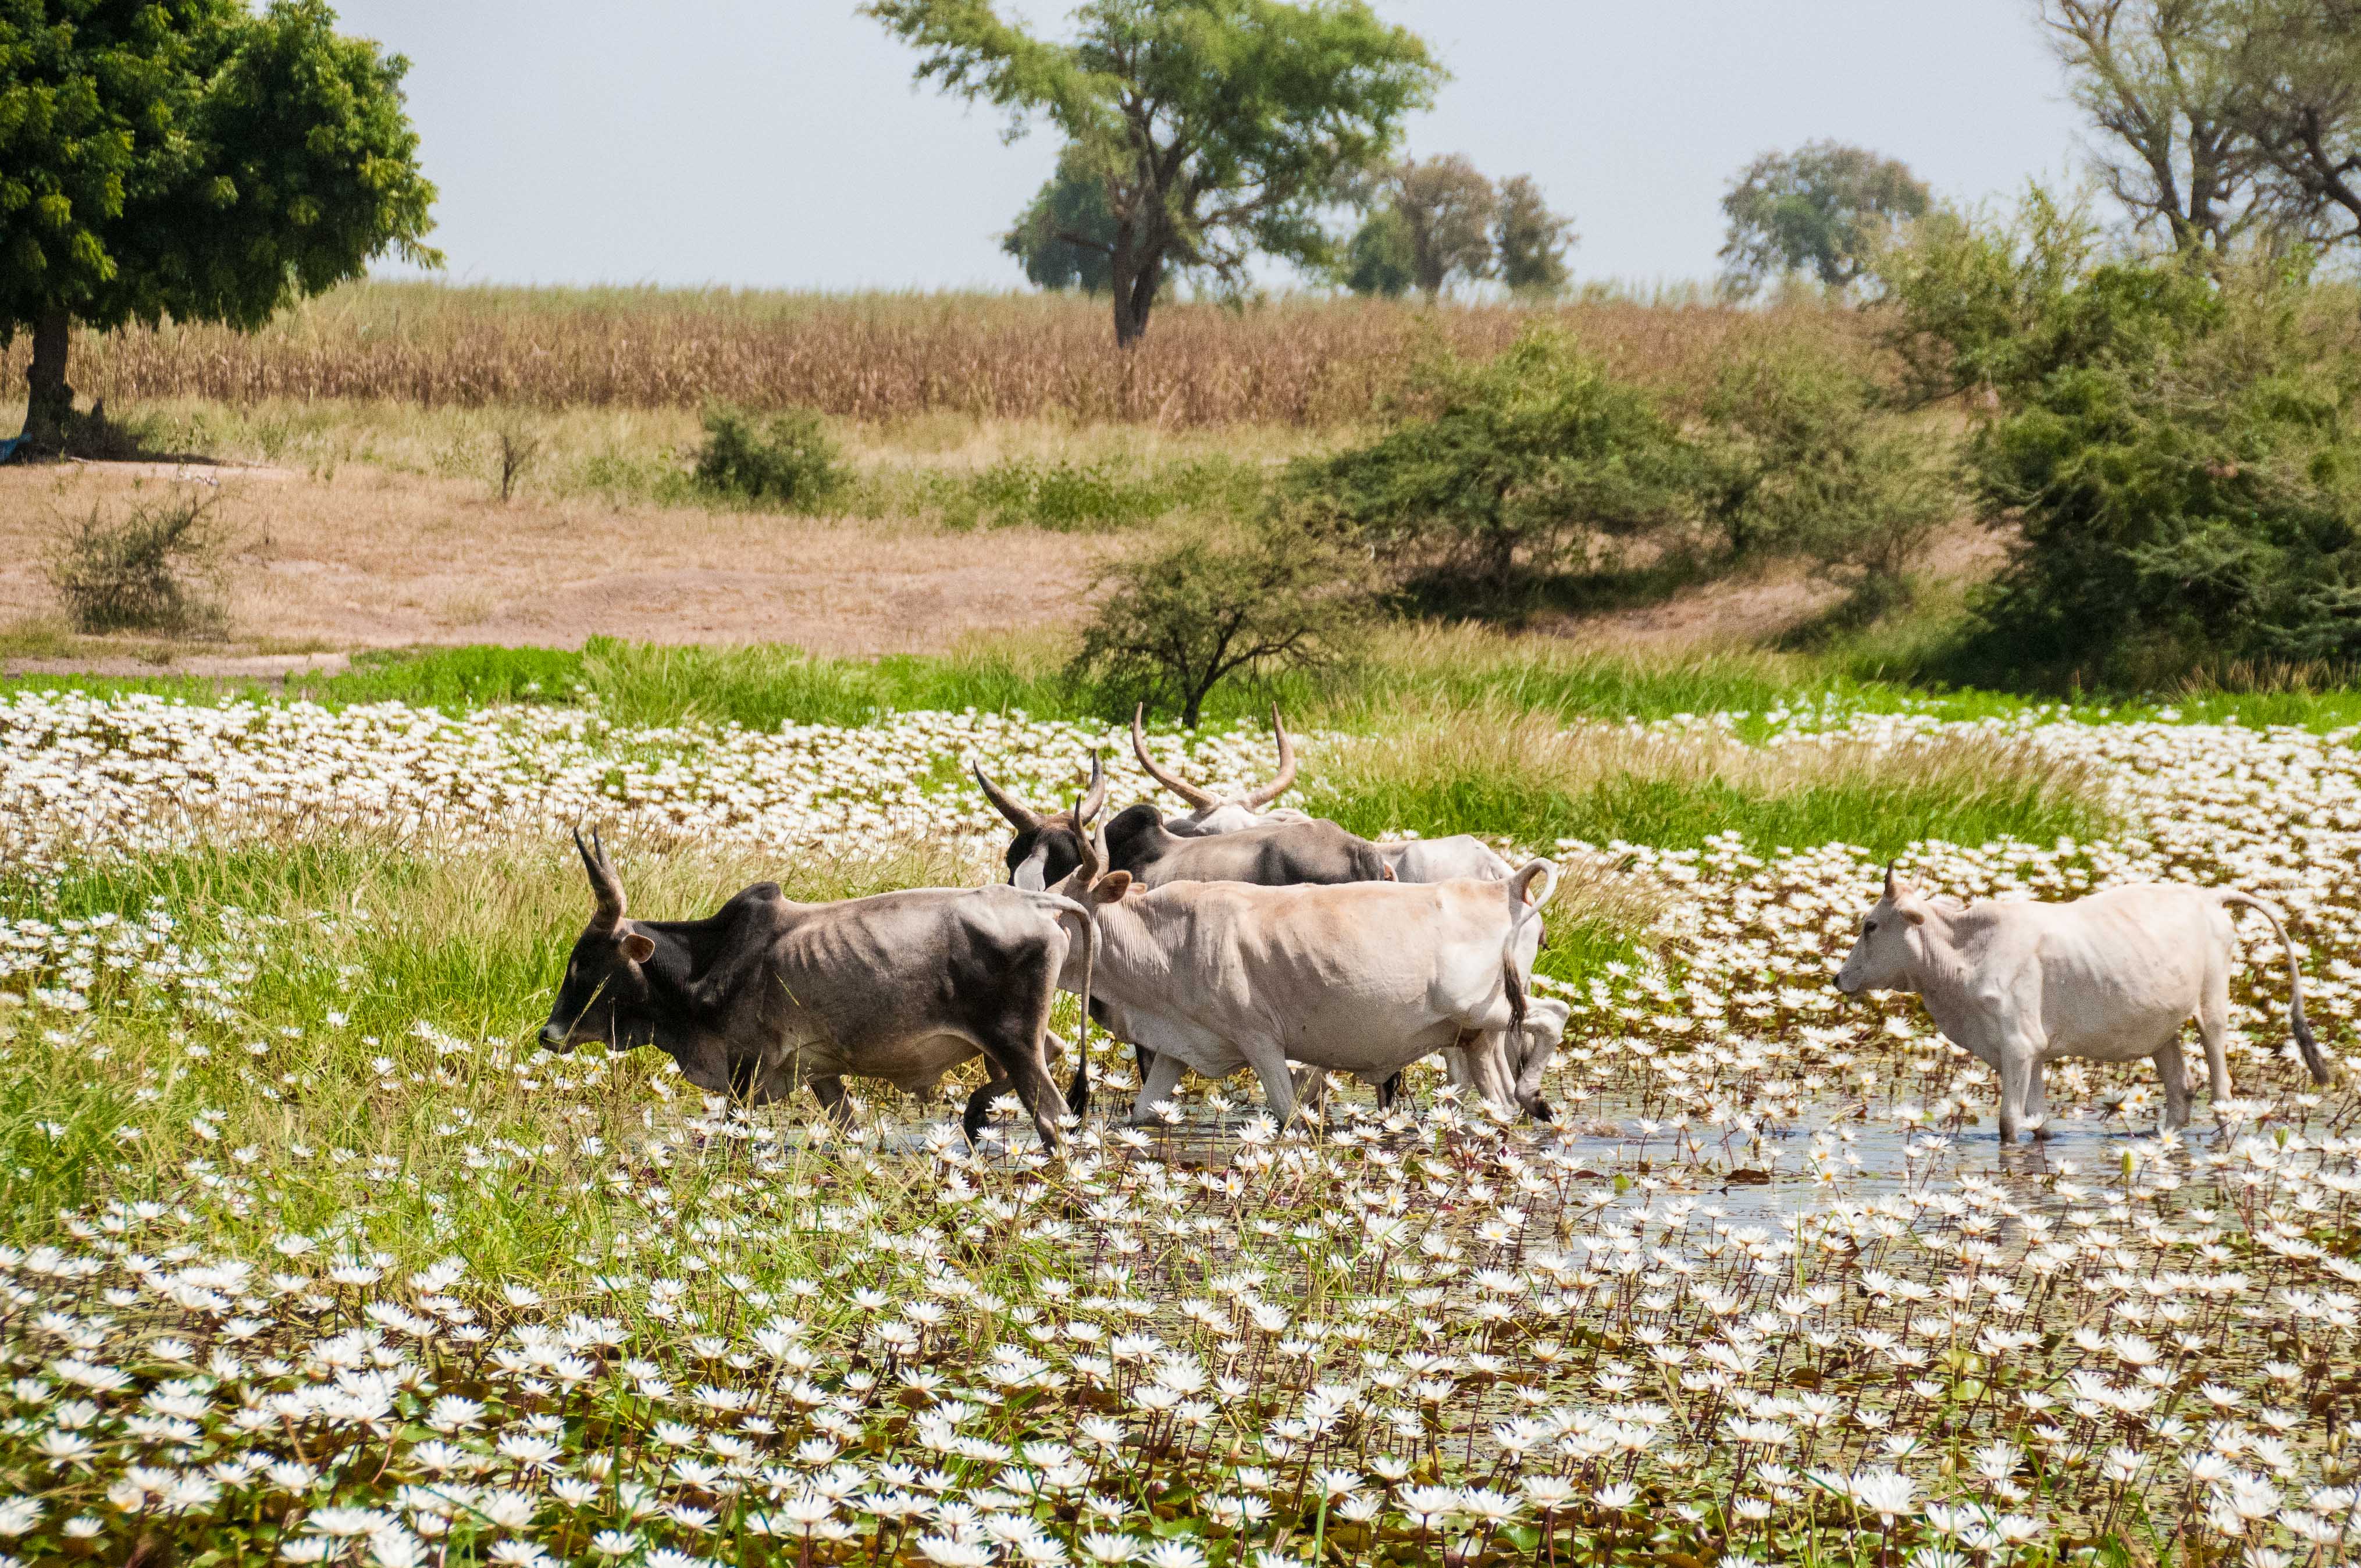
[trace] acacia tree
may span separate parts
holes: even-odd
[[[2230,111],[2265,166],[2264,178],[2291,224],[2332,242],[2361,244],[2361,5],[2352,0],[2244,0],[2235,6],[2236,27],[2228,45],[2241,90]]]
[[[1374,164],[1389,150],[1406,114],[1427,104],[1442,72],[1415,35],[1379,21],[1364,0],[1089,0],[1074,13],[1073,42],[1049,42],[1001,17],[989,0],[872,0],[862,9],[920,52],[917,78],[1006,111],[1014,136],[1038,115],[1066,137],[1069,156],[1103,182],[1114,234],[1104,241],[1078,230],[1058,237],[1107,254],[1116,342],[1128,347],[1142,336],[1159,291],[1176,269],[1195,269],[1235,287],[1251,256],[1263,252],[1317,269],[1330,260],[1331,241],[1317,220],[1344,171]]]
[[[59,444],[73,415],[66,360],[72,323],[105,329],[165,316],[256,327],[289,301],[355,277],[389,248],[424,265],[441,259],[423,245],[434,190],[421,175],[399,85],[407,62],[365,40],[339,37],[324,0],[279,0],[258,16],[236,0],[0,0],[0,346],[23,329],[32,335],[26,435],[40,447]]]
[[[2222,47],[2228,7],[2220,0],[2042,0],[2039,14],[2056,54],[2070,73],[2074,101],[2113,144],[2092,159],[2109,190],[2139,224],[2159,225],[2180,251],[2225,247],[2266,214],[2256,176],[2263,159],[2239,123],[2238,104],[2245,93],[2233,50]]]
[[[1745,294],[1784,272],[1806,269],[1829,288],[1846,288],[1864,272],[1878,232],[1893,221],[1919,217],[1928,207],[1928,190],[1902,162],[1854,147],[1824,140],[1807,144],[1793,153],[1767,152],[1742,170],[1721,203],[1729,223],[1727,242],[1719,253],[1730,286]]]

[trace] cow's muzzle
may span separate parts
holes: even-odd
[[[539,1035],[538,1039],[541,1047],[558,1054],[564,1054],[570,1050],[569,1031],[563,1025],[554,1021],[544,1025]]]

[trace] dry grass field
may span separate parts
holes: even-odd
[[[175,325],[78,337],[73,352],[77,389],[115,405],[187,397],[246,405],[266,400],[384,400],[431,407],[688,408],[719,400],[756,407],[810,406],[833,416],[874,422],[939,413],[1182,428],[1271,423],[1310,428],[1359,421],[1424,342],[1441,341],[1466,353],[1496,352],[1538,314],[1559,321],[1622,373],[1677,397],[1702,385],[1715,366],[1741,345],[1787,336],[1837,341],[1871,352],[1860,314],[1798,304],[1767,311],[1607,300],[1548,307],[1453,303],[1435,310],[1397,302],[1284,301],[1236,309],[1208,302],[1164,306],[1137,353],[1115,348],[1104,302],[1060,295],[815,295],[716,291],[498,289],[367,282],[291,309],[260,334]],[[27,345],[0,353],[0,387],[21,385]]]
[[[262,652],[469,642],[577,646],[595,633],[660,642],[786,641],[833,655],[939,651],[978,630],[1024,626],[1080,591],[1103,543],[1014,530],[961,535],[886,521],[851,525],[772,514],[531,498],[501,508],[480,484],[357,465],[318,475],[280,467],[175,470],[165,465],[73,465],[0,469],[0,652],[43,665],[117,656],[161,659],[214,652],[201,644],[177,648],[148,639],[66,638],[43,565],[54,539],[75,518],[194,484],[220,496],[218,515],[231,543],[224,574],[232,650]]]

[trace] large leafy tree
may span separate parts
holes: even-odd
[[[1378,162],[1390,148],[1405,115],[1427,103],[1442,73],[1417,37],[1380,21],[1363,0],[1089,0],[1075,11],[1071,42],[1049,41],[1000,16],[989,0],[872,0],[862,9],[920,53],[917,77],[1007,111],[1013,136],[1038,116],[1064,135],[1068,155],[1102,181],[1115,232],[1103,242],[1077,229],[1060,237],[1106,254],[1117,343],[1129,346],[1144,334],[1157,293],[1175,269],[1194,269],[1235,285],[1253,254],[1265,253],[1317,268],[1330,262],[1331,240],[1317,219],[1345,172]]]
[[[33,337],[26,433],[38,445],[58,443],[73,413],[66,359],[72,323],[104,329],[165,316],[257,327],[285,303],[356,276],[388,250],[427,264],[440,259],[423,246],[434,189],[421,175],[399,85],[407,63],[368,41],[341,37],[324,0],[279,0],[258,15],[237,0],[0,0],[0,344],[27,330]]]
[[[1927,188],[1900,161],[1832,141],[1817,141],[1789,153],[1768,152],[1743,170],[1721,203],[1728,221],[1728,239],[1720,253],[1730,286],[1745,293],[1788,271],[1808,271],[1828,288],[1846,288],[1864,272],[1879,233],[1893,222],[1918,217],[1928,209]]]

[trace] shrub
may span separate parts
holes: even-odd
[[[217,493],[181,492],[161,500],[134,503],[127,516],[114,520],[97,507],[60,539],[48,563],[49,578],[63,600],[76,630],[87,633],[141,631],[178,636],[219,637],[226,631],[227,615],[214,591],[225,543],[215,517]]]
[[[1907,572],[1936,529],[1962,510],[1947,438],[1887,410],[1873,380],[1828,352],[1795,348],[1748,356],[1727,367],[1707,403],[1704,470],[1710,476],[1708,510],[1734,555],[1767,551],[1799,552],[1851,586],[1864,609],[1907,598]]]
[[[1987,416],[1968,447],[1968,482],[1981,512],[2015,531],[2008,565],[1981,598],[1965,668],[1977,676],[2048,674],[2146,686],[2224,661],[2350,661],[2361,653],[2361,381],[2354,356],[2311,329],[2308,280],[2297,273],[2255,269],[2211,272],[2173,258],[2095,260],[2055,236],[2059,225],[2038,202],[2017,235],[1949,239],[1949,260],[1918,261],[1897,287],[1898,326],[1930,384],[1982,378]]]
[[[845,482],[835,444],[827,436],[819,415],[808,410],[790,409],[757,422],[753,415],[727,408],[708,411],[704,417],[705,440],[697,454],[694,478],[708,492],[751,500],[778,502],[793,508],[811,509],[827,501]]]
[[[1196,727],[1208,694],[1234,674],[1254,678],[1334,663],[1348,655],[1370,609],[1350,555],[1296,529],[1277,523],[1196,535],[1105,568],[1093,587],[1100,606],[1068,668],[1071,678],[1096,684],[1124,710],[1137,700],[1178,709],[1185,726]]]
[[[1407,569],[1456,577],[1481,598],[1502,598],[1520,583],[1584,563],[1593,543],[1657,532],[1694,516],[1691,454],[1644,393],[1619,380],[1562,331],[1536,324],[1494,359],[1472,364],[1443,350],[1417,367],[1393,428],[1368,445],[1292,466],[1283,488],[1298,514]]]

